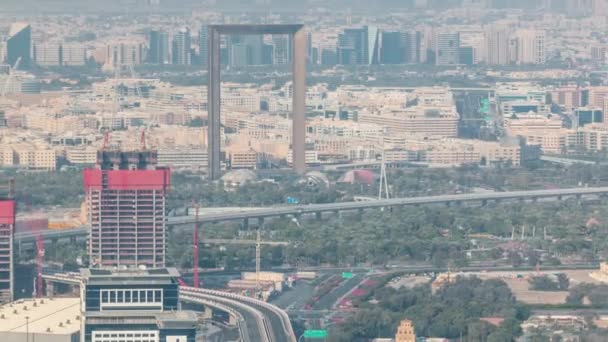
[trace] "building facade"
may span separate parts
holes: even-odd
[[[196,313],[189,311],[180,311],[178,278],[179,274],[176,269],[170,268],[155,269],[119,270],[115,271],[100,269],[82,269],[81,274],[83,281],[81,288],[81,342],[195,342],[197,320]]]
[[[14,266],[13,253],[13,239],[15,220],[16,208],[16,204],[14,200],[4,198],[0,198],[0,304],[11,302],[13,297]]]
[[[8,38],[6,42],[6,62],[12,66],[16,64],[17,60],[20,60],[19,67],[21,69],[26,69],[30,67],[31,61],[31,47],[32,43],[31,32],[31,26],[26,23],[13,23],[10,28]]]
[[[460,33],[456,32],[441,32],[437,34],[436,59],[436,65],[454,65],[459,64]]]
[[[84,170],[84,181],[88,218],[91,227],[89,235],[89,254],[92,265],[100,267],[117,266],[136,267],[140,266],[153,267],[164,267],[167,241],[166,224],[166,198],[170,185],[170,169],[156,168],[157,152],[149,151],[121,152],[101,150],[98,154],[97,167]]]

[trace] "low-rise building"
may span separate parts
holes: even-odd
[[[80,302],[79,298],[45,298],[41,299],[24,299],[0,306],[0,339],[4,341],[67,342],[72,342],[81,340],[79,334],[81,321]]]
[[[85,342],[153,341],[158,342],[195,342],[197,319],[195,312],[180,310],[179,297],[178,271],[173,268],[159,269],[128,269],[124,270],[92,269],[85,269],[81,271],[82,281],[81,314],[82,318],[81,336],[80,341]]]

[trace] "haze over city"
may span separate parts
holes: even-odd
[[[32,342],[240,342],[607,341],[608,329],[608,0],[106,0],[1,0],[0,5],[0,340]]]

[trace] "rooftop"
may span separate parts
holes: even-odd
[[[80,329],[80,298],[45,298],[43,299],[28,299],[20,300],[0,306],[0,332],[21,332],[25,333],[27,322],[29,333],[59,334],[63,335],[77,333]]]
[[[147,284],[172,284],[180,275],[176,268],[159,268],[155,269],[149,268],[129,268],[123,269],[117,268],[115,269],[81,269],[80,273],[84,281],[89,284],[136,284],[140,282]]]
[[[29,26],[29,24],[25,22],[16,22],[10,26],[9,33],[9,37],[12,37],[25,29]]]

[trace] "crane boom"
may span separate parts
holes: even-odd
[[[8,88],[13,75],[13,73],[19,66],[21,61],[21,57],[18,57],[14,65],[11,68],[9,64],[9,73],[7,77],[6,81],[2,90],[2,97],[5,97],[8,91]]]
[[[204,239],[200,241],[207,244],[225,244],[248,245],[255,245],[256,279],[256,290],[258,296],[261,288],[260,285],[261,261],[261,245],[274,246],[285,246],[290,244],[289,242],[279,241],[262,241],[261,239],[260,230],[258,229],[256,233],[256,240],[249,240],[227,239]]]
[[[207,244],[224,244],[247,245],[255,245],[259,242],[255,240],[248,240],[226,239],[202,239],[201,242]],[[287,242],[275,241],[261,241],[258,243],[262,245],[277,246],[286,246],[291,244]]]

